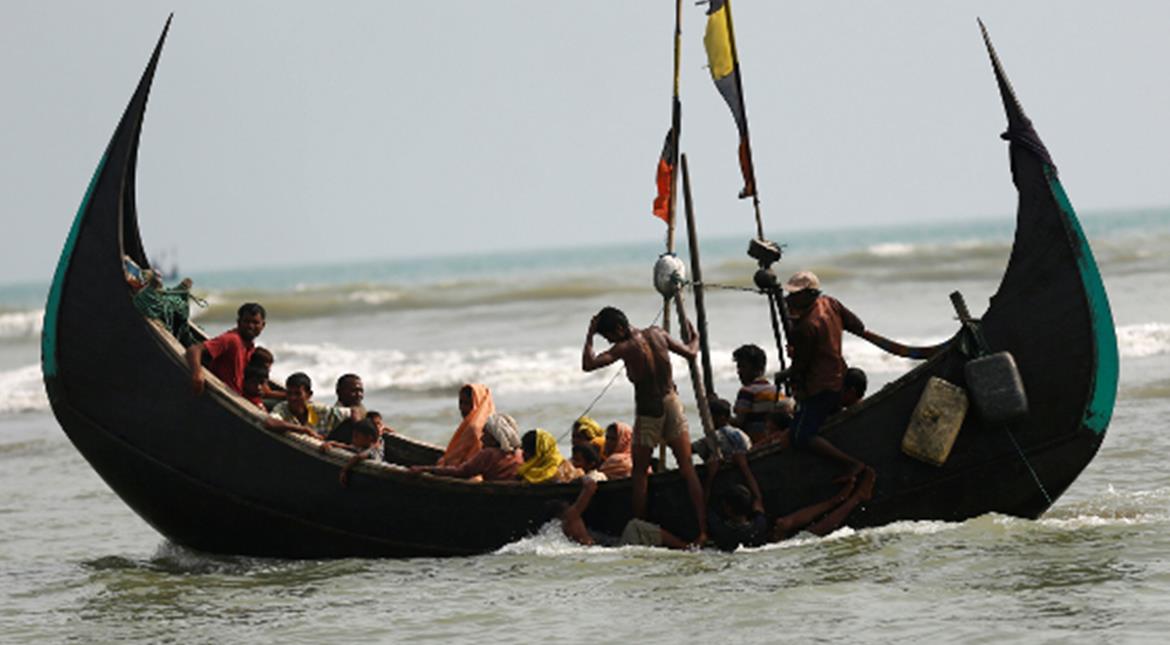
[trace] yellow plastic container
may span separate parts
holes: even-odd
[[[949,456],[968,409],[968,397],[963,389],[940,378],[931,376],[912,415],[902,442],[902,451],[915,459],[941,467]]]

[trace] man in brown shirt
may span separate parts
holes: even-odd
[[[841,350],[843,330],[860,335],[866,328],[860,319],[837,300],[821,293],[818,278],[812,272],[802,271],[791,277],[785,287],[788,294],[785,298],[792,324],[789,346],[793,364],[780,376],[790,382],[797,402],[797,409],[792,426],[793,443],[846,465],[849,477],[854,477],[866,469],[865,464],[837,448],[816,433],[824,421],[839,409],[846,367]]]
[[[654,448],[663,443],[671,447],[695,510],[699,531],[696,543],[702,545],[706,539],[706,520],[702,489],[692,462],[691,447],[686,419],[673,379],[669,353],[674,353],[692,360],[698,353],[698,336],[693,327],[689,329],[690,342],[684,345],[657,326],[640,329],[631,326],[623,312],[613,307],[605,307],[591,320],[582,353],[582,367],[587,373],[622,360],[635,390],[635,419],[632,454],[633,466],[631,490],[633,513],[636,518],[644,518],[647,492],[647,471]],[[594,334],[600,334],[613,345],[608,350],[595,355],[593,347]]]

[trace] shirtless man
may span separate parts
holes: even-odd
[[[635,420],[633,442],[632,502],[634,518],[645,519],[647,487],[647,471],[654,449],[664,443],[671,448],[685,482],[696,514],[699,531],[696,543],[702,545],[706,540],[706,520],[702,488],[692,463],[691,447],[686,419],[673,379],[669,353],[673,352],[692,361],[697,356],[699,344],[698,335],[688,321],[690,342],[686,345],[671,337],[662,329],[654,326],[643,329],[631,327],[624,313],[613,307],[604,307],[591,321],[582,353],[582,369],[591,372],[620,360],[624,362],[628,377],[635,387]],[[596,356],[593,349],[593,336],[600,333],[613,346]]]

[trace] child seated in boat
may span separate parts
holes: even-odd
[[[571,461],[572,465],[583,472],[583,478],[592,479],[599,482],[607,480],[607,476],[598,469],[603,461],[596,445],[589,443],[586,444],[573,446]]]
[[[765,438],[761,441],[753,444],[753,449],[758,449],[765,446],[779,444],[786,449],[790,444],[790,429],[793,417],[791,405],[782,405],[768,415],[767,420]]]
[[[245,368],[242,394],[244,398],[256,405],[262,410],[267,412],[268,410],[264,403],[263,396],[263,384],[269,379],[269,374],[267,370],[257,365],[250,364]]]
[[[272,409],[271,416],[289,424],[299,425],[309,430],[311,434],[319,438],[324,438],[336,427],[344,421],[352,418],[352,411],[348,408],[318,404],[311,401],[312,393],[311,378],[300,371],[289,376],[286,381],[287,400],[280,402]]]
[[[752,448],[753,442],[745,432],[731,425],[731,406],[725,399],[712,399],[708,404],[712,420],[716,428],[714,432],[724,459],[729,459],[735,454],[745,455]],[[711,459],[711,452],[705,437],[692,442],[692,453],[702,458],[705,463]]]
[[[382,414],[379,411],[371,410],[366,413],[366,418],[372,422],[378,430],[380,434],[384,436],[395,433],[395,430],[385,424]]]
[[[521,442],[515,420],[507,414],[494,413],[485,421],[481,450],[469,460],[458,466],[411,466],[410,471],[416,473],[428,473],[449,477],[487,481],[515,480],[522,458],[520,448]]]
[[[523,481],[532,484],[569,482],[581,477],[584,473],[572,465],[570,461],[564,459],[557,446],[556,439],[546,431],[540,428],[526,432],[521,441],[524,461],[518,469],[518,476]]]
[[[286,396],[285,388],[271,380],[271,369],[274,362],[274,356],[270,350],[261,346],[256,346],[248,363],[249,366],[256,366],[263,369],[269,376],[262,385],[262,398],[270,402],[269,405],[275,405],[276,401],[284,400]]]
[[[866,373],[859,368],[851,367],[846,370],[844,376],[840,402],[842,409],[847,408],[857,403],[863,399],[866,393],[868,381]]]
[[[364,419],[353,424],[352,443],[346,443],[331,441],[326,441],[321,444],[320,449],[323,453],[331,448],[341,448],[354,453],[343,467],[339,476],[339,481],[342,486],[347,486],[349,473],[355,464],[368,459],[379,462],[383,460],[383,446],[378,430],[370,420]]]
[[[708,403],[712,419],[717,428],[715,432],[722,458],[717,458],[712,454],[705,438],[694,442],[693,451],[702,457],[707,465],[707,474],[705,486],[705,498],[709,499],[712,484],[721,467],[723,460],[733,463],[753,496],[755,507],[762,511],[763,507],[762,494],[748,462],[747,455],[752,446],[751,439],[742,431],[730,425],[731,415],[731,406],[725,399],[715,399]]]
[[[733,359],[736,365],[737,374],[742,386],[737,394],[734,405],[734,415],[731,419],[731,425],[742,429],[754,443],[764,438],[767,414],[774,409],[777,403],[782,397],[773,383],[765,376],[767,361],[766,353],[757,345],[748,344],[739,347],[733,353]]]

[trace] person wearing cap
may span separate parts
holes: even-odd
[[[826,419],[840,408],[846,365],[842,356],[842,331],[860,334],[866,330],[860,318],[835,299],[821,293],[819,280],[813,272],[801,271],[792,276],[785,285],[785,300],[792,323],[788,348],[792,359],[792,365],[778,376],[790,383],[798,405],[792,424],[792,439],[795,444],[847,466],[849,477],[855,477],[867,468],[864,463],[842,451],[817,434]]]

